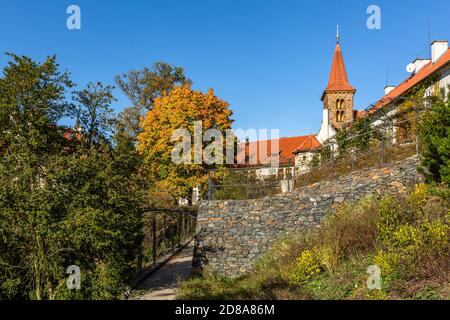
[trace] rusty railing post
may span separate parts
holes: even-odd
[[[171,247],[171,251],[173,254],[175,247],[175,242],[174,244],[176,233],[176,224],[177,222],[175,218],[175,226],[173,225],[171,226],[170,239]],[[173,215],[172,217],[172,222],[173,220]]]
[[[384,166],[385,162],[385,142],[384,133],[382,129],[381,132],[381,166]]]
[[[249,199],[249,192],[248,188],[249,188],[248,184],[249,180],[249,175],[252,173],[250,172],[252,171],[248,170],[245,178],[245,185],[246,199]]]
[[[211,200],[212,196],[212,181],[210,173],[208,173],[208,187],[207,196],[207,200]]]
[[[416,156],[419,156],[419,151],[420,153],[419,146],[419,133],[418,135],[419,126],[418,121],[419,123],[417,108],[415,103],[414,106],[414,110],[415,120],[414,118],[415,124],[415,134],[416,152]]]
[[[356,148],[354,147],[352,147],[351,152],[351,163],[352,173],[355,169],[356,155]]]
[[[182,213],[180,214],[178,214],[177,221],[177,245],[180,245],[181,243],[182,227]]]
[[[186,236],[186,214],[183,210],[182,215],[182,227],[181,225],[182,230],[181,232],[183,241],[185,240]]]
[[[336,172],[335,156],[334,149],[334,145],[332,145],[331,149],[332,171],[332,177],[334,178],[336,173],[335,170]]]
[[[140,273],[142,272],[143,264],[144,246],[145,234],[145,224],[141,227],[143,228],[142,233],[142,237],[139,244],[138,253],[138,262],[137,260],[138,268],[138,273]],[[140,210],[139,209],[139,214],[141,218],[141,221],[145,221],[144,218],[144,216],[145,212]]]
[[[164,213],[163,218],[163,231],[162,229],[163,234],[162,239],[163,237],[163,242],[162,242],[164,246],[163,252],[164,256],[167,252],[166,244],[167,232],[167,217],[166,213]]]
[[[415,140],[416,144],[416,156],[419,156],[420,152],[419,147],[420,149],[419,140],[419,135],[416,131],[416,140],[415,138],[416,142]]]
[[[157,247],[157,243],[156,226],[156,212],[153,212],[152,217],[152,251],[153,261],[153,265],[156,265],[157,253],[156,254]]]

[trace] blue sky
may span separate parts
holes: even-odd
[[[234,112],[235,128],[279,128],[281,136],[292,136],[317,132],[320,126],[322,105],[320,98],[328,79],[335,42],[336,23],[340,25],[342,48],[350,82],[357,88],[355,107],[362,110],[381,97],[386,83],[386,71],[389,67],[389,82],[396,85],[407,77],[405,66],[418,56],[429,57],[427,17],[431,17],[431,39],[450,39],[450,0],[413,1],[409,0],[384,1],[344,0],[340,1],[256,0],[131,0],[127,1],[101,0],[8,0],[2,0],[0,15],[0,51],[26,55],[41,62],[46,56],[56,54],[63,69],[69,69],[76,84],[83,86],[90,81],[100,81],[112,85],[114,76],[130,69],[139,69],[161,60],[184,67],[187,75],[194,81],[194,88],[202,90],[213,88],[218,96],[230,103]],[[79,5],[82,11],[82,30],[69,31],[66,27],[66,8],[71,4]],[[371,3],[381,7],[382,30],[369,30],[366,26],[367,8]],[[131,104],[118,89],[115,93],[118,100],[114,105],[117,111]],[[7,58],[3,53],[0,57],[0,68],[5,65]]]

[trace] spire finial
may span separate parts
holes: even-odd
[[[340,37],[339,30],[339,26],[337,23],[336,41],[338,44],[339,42]]]

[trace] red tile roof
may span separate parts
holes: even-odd
[[[339,91],[357,91],[349,82],[346,71],[344,61],[339,43],[337,43],[335,49],[329,81],[324,93],[328,92]]]
[[[81,141],[81,134],[79,131],[69,128],[65,128],[64,131],[63,135],[64,139],[68,140],[69,141]]]
[[[295,149],[293,153],[295,154],[297,153],[311,151],[321,146],[320,142],[317,140],[316,136],[312,135],[308,135],[310,136],[304,136],[303,142]]]
[[[389,93],[383,97],[373,105],[367,111],[369,115],[374,113],[397,99],[413,87],[418,84],[437,71],[443,67],[450,63],[450,49],[448,49],[433,65],[431,61],[416,73],[407,79],[399,85],[393,90]]]
[[[315,149],[321,145],[314,135],[308,135],[304,136],[288,137],[273,140],[255,141],[241,144],[240,152],[237,154],[237,159],[240,164],[246,156],[248,161],[257,157],[257,165],[263,164],[259,156],[259,149],[262,144],[265,144],[266,148],[266,156],[270,158],[272,144],[278,141],[279,147],[279,163],[284,164],[295,163],[295,153],[299,152],[303,152]],[[254,149],[256,150],[256,154],[254,153]],[[250,149],[252,152],[250,155]]]

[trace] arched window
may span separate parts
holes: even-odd
[[[341,122],[344,121],[344,110],[337,110],[336,113],[336,120],[337,122]]]
[[[344,120],[344,112],[345,114],[344,105],[344,99],[337,99],[336,102],[336,121],[339,122],[343,122]]]

